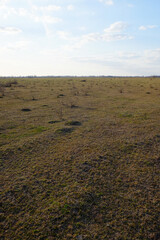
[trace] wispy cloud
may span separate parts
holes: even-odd
[[[151,49],[145,50],[145,52],[144,53],[147,60],[147,61],[151,63],[156,62],[158,61],[160,64],[160,48],[156,48],[158,49]]]
[[[127,28],[128,24],[124,22],[119,21],[117,22],[116,22],[112,24],[107,28],[104,30],[106,33],[114,33],[121,32]]]
[[[127,34],[125,31],[127,29],[128,25],[128,24],[124,22],[123,22],[120,21],[116,22],[110,25],[108,28],[104,29],[104,33],[101,36],[103,40],[108,41],[115,41],[120,40],[131,39],[134,37],[132,36]]]
[[[140,30],[142,30],[143,31],[147,29],[148,28],[144,26],[140,26],[139,29]]]
[[[5,55],[3,56],[9,56],[11,53],[16,54],[17,52],[17,50],[23,51],[28,48],[29,49],[28,47],[30,46],[30,41],[24,40],[19,40],[21,41],[17,41],[7,42],[4,44],[0,46],[0,53],[3,54]]]
[[[22,32],[22,30],[18,28],[12,27],[0,27],[0,33],[11,34],[16,34]]]
[[[0,6],[5,5],[7,5],[5,4],[9,1],[7,0],[0,0]]]
[[[39,16],[32,15],[32,19],[33,18],[35,22],[40,22],[50,24],[54,24],[62,21],[62,19],[61,18],[53,17],[49,15]]]
[[[71,40],[71,37],[69,33],[65,31],[57,31],[57,34],[60,39],[69,40]]]
[[[57,34],[59,38],[64,40],[68,41],[68,45],[65,44],[64,49],[67,50],[72,51],[70,50],[78,49],[82,47],[88,43],[91,42],[104,41],[108,42],[117,41],[128,40],[133,39],[133,36],[127,34],[125,30],[127,29],[128,25],[127,23],[118,21],[112,24],[101,33],[96,32],[85,34],[75,37],[70,34],[70,33],[63,31],[58,31]]]
[[[5,19],[7,19],[9,17],[13,17],[17,19],[19,18],[20,20],[23,16],[24,17],[33,21],[33,25],[35,23],[41,23],[43,27],[45,30],[47,36],[51,34],[50,33],[49,25],[54,24],[61,22],[62,22],[62,18],[56,16],[55,12],[57,12],[61,10],[61,6],[52,4],[43,6],[38,6],[32,3],[32,1],[28,1],[29,5],[26,8],[22,7],[12,7],[8,5],[6,5],[8,1],[1,1],[0,8],[0,15]],[[0,31],[1,32],[10,34],[17,33],[21,32],[22,31],[18,28],[2,28],[1,26]],[[1,5],[2,3],[3,2],[3,5]]]
[[[44,24],[54,24],[62,21],[62,19],[58,17],[54,16],[52,12],[56,12],[61,10],[61,6],[55,5],[38,6],[33,4],[30,4],[30,11],[23,8],[17,9],[17,14],[27,16],[36,22],[40,22]]]
[[[43,11],[58,11],[62,9],[61,6],[56,5],[52,5],[42,6],[33,5],[32,8],[37,11],[40,11],[38,10]]]
[[[86,27],[84,26],[82,26],[78,29],[80,29],[80,31],[86,31]]]
[[[8,43],[6,47],[7,50],[17,50],[24,49],[28,46],[30,42],[25,40],[20,40],[22,41],[11,42],[13,43]]]
[[[114,4],[113,0],[99,0],[99,2],[105,3],[105,4],[110,6]]]
[[[146,26],[142,25],[139,27],[139,31],[140,30],[144,31],[148,29],[152,29],[157,28],[157,25],[148,25]]]
[[[158,65],[159,67],[160,61],[160,49],[149,49],[139,52],[140,53],[134,52],[128,52],[122,51],[109,52],[106,54],[97,55],[97,56],[93,55],[85,56],[76,56],[70,57],[74,60],[73,61],[81,63],[97,65],[97,69],[100,68],[102,69],[101,74],[103,73],[104,69],[104,67],[109,69],[109,73],[116,75],[150,75],[154,72],[155,74],[159,74]],[[116,73],[115,68],[115,67],[119,69]],[[107,74],[106,70],[104,74]]]
[[[67,8],[68,11],[73,11],[74,10],[74,6],[72,5],[68,5]]]
[[[29,2],[29,6],[26,8],[22,8],[16,7],[18,8],[8,6],[6,5],[0,5],[1,16],[5,18],[9,17],[10,16],[15,15],[18,17],[27,17],[37,22],[42,22],[44,21],[48,23],[56,23],[62,20],[59,20],[61,19],[54,16],[53,18],[53,12],[57,12],[61,10],[62,9],[61,6],[55,5],[38,6],[33,4]],[[42,21],[39,20],[42,19]]]
[[[0,16],[5,19],[6,19],[10,16],[12,15],[16,15],[17,13],[16,9],[13,7],[8,7],[8,6],[4,4],[5,5],[0,5]]]
[[[129,9],[130,8],[133,8],[135,6],[132,4],[128,4]]]

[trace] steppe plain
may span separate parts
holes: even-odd
[[[160,224],[159,214],[160,206],[159,196],[160,168],[160,78],[156,77],[140,78],[71,77],[64,78],[0,78],[0,156],[1,178],[1,203],[0,207],[1,227],[0,239],[25,240],[37,239],[41,240],[64,239],[91,240],[95,239],[104,240],[112,240],[123,239],[127,240],[146,239],[159,240],[160,236],[159,228]]]

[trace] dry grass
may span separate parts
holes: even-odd
[[[159,224],[159,185],[160,143],[160,78],[50,78],[16,79],[17,84],[11,84],[8,88],[4,85],[13,79],[0,79],[0,85],[3,89],[0,100],[0,154],[1,176],[1,239],[38,239],[42,240],[63,239],[91,240],[96,239],[124,239],[128,240],[145,239],[151,239],[156,240],[160,239]]]

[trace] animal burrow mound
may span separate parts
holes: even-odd
[[[71,133],[74,129],[75,128],[62,128],[57,130],[56,129],[56,133],[63,134]]]
[[[21,110],[21,111],[26,112],[28,112],[32,110],[28,108],[24,108],[22,109]]]
[[[70,108],[79,108],[77,105],[71,104]]]
[[[82,125],[81,122],[77,121],[69,121],[65,123],[65,125],[72,126],[78,126]]]
[[[57,123],[61,121],[53,120],[55,121],[50,121],[47,123],[52,124]]]
[[[66,96],[63,94],[59,94],[57,97],[58,98]]]

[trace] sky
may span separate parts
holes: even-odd
[[[35,75],[40,76],[53,75],[57,76],[70,75],[84,76],[91,75],[137,76],[160,75],[160,0],[0,0],[0,76],[22,76]]]

